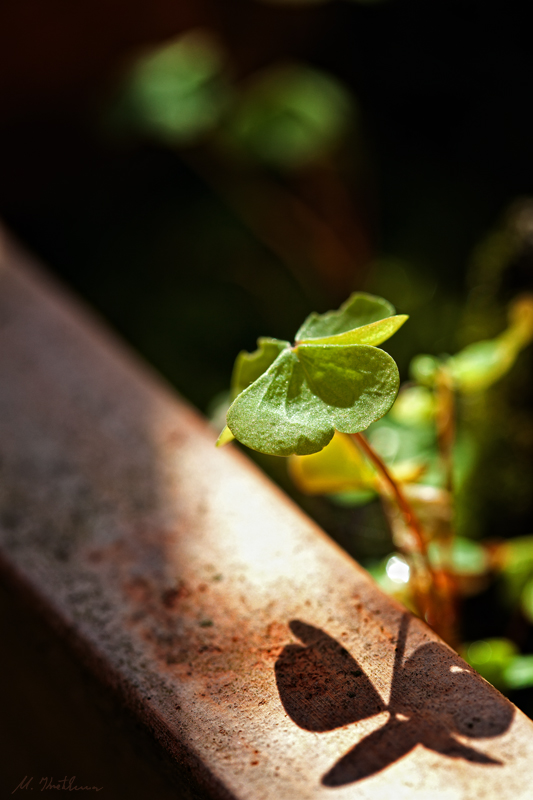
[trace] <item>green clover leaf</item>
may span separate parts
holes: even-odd
[[[314,313],[310,314],[296,334],[297,343],[309,342],[327,344],[358,344],[379,345],[394,334],[408,318],[405,314],[394,316],[395,310],[391,304],[382,298],[364,293],[355,293],[336,311],[331,311],[321,315]]]
[[[333,429],[327,418],[324,426],[324,403],[313,394],[305,379],[303,368],[295,352],[288,346],[277,358],[264,374],[240,394],[233,403],[227,414],[227,423],[235,438],[252,449],[265,453],[286,456],[296,452],[308,454],[322,449],[333,436]]]
[[[251,353],[242,350],[237,357],[233,372],[231,384],[231,392],[233,399],[263,374],[285,348],[290,346],[289,342],[272,338],[262,337],[257,340],[258,349]]]
[[[235,438],[252,449],[273,455],[286,456],[293,454],[306,455],[322,450],[333,436],[335,429],[345,433],[360,432],[386,413],[392,405],[398,391],[399,377],[395,362],[387,353],[369,345],[315,345],[305,344],[293,349],[288,347],[283,350],[265,373],[240,394],[232,404],[227,415],[227,424]]]
[[[235,398],[227,414],[227,424],[217,444],[223,444],[235,437],[242,443],[257,451],[277,456],[306,455],[318,452],[328,444],[336,430],[345,433],[361,432],[387,412],[395,400],[399,385],[399,375],[394,359],[374,345],[383,341],[395,332],[407,317],[394,315],[394,308],[383,299],[356,292],[339,310],[321,315],[311,314],[298,331],[294,348],[289,342],[273,339],[258,339],[258,350],[251,354],[242,352],[237,359],[232,382]]]

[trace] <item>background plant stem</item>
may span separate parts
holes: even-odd
[[[351,434],[357,444],[373,464],[391,492],[404,518],[406,525],[411,531],[416,542],[417,555],[421,558],[415,562],[413,558],[414,553],[404,548],[405,554],[413,565],[415,574],[411,583],[415,602],[420,614],[442,638],[452,646],[457,646],[457,625],[454,593],[452,583],[444,570],[436,571],[431,564],[428,553],[428,538],[413,509],[411,504],[384,462],[362,433]],[[420,561],[422,565],[422,575],[418,574]]]

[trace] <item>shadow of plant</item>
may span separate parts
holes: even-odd
[[[461,742],[457,737],[480,738],[496,737],[508,729],[514,714],[514,707],[480,680],[462,660],[443,644],[429,643],[420,647],[404,662],[409,615],[402,617],[396,650],[389,704],[385,704],[359,664],[337,641],[321,630],[298,620],[291,621],[290,629],[304,644],[286,645],[275,665],[277,686],[284,708],[295,723],[307,731],[324,732],[366,719],[387,710],[390,715],[386,724],[363,739],[334,765],[322,778],[323,786],[338,787],[371,776],[403,757],[419,744],[440,754],[480,764],[497,765],[501,762]]]

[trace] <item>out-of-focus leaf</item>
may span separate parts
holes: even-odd
[[[412,379],[424,386],[433,387],[436,379],[437,373],[441,363],[436,357],[429,355],[421,354],[412,359],[409,369]]]
[[[514,643],[508,639],[502,638],[489,638],[485,640],[479,640],[464,646],[462,654],[466,661],[486,679],[495,686],[502,689],[506,687],[505,673],[518,653],[518,649]]]
[[[525,294],[515,299],[511,304],[509,308],[509,329],[502,335],[510,337],[515,347],[521,349],[529,344],[533,338],[533,295],[529,294]]]
[[[489,566],[489,559],[485,549],[478,543],[464,537],[455,536],[451,547],[444,546],[436,542],[432,543],[430,547],[430,557],[434,566],[450,569],[458,576],[477,576],[485,574]]]
[[[503,598],[507,605],[513,607],[520,603],[522,593],[527,583],[533,576],[533,536],[525,536],[511,539],[500,545],[496,554],[495,561],[499,566],[502,583],[502,590]]]
[[[513,365],[519,353],[533,339],[533,298],[528,295],[517,299],[511,305],[509,311],[509,326],[503,333],[494,339],[477,342],[468,346],[455,356],[449,359],[446,366],[459,391],[466,393],[484,390],[505,375]]]
[[[235,150],[243,152],[280,169],[298,168],[320,157],[334,149],[346,132],[354,117],[354,103],[350,94],[330,75],[303,65],[289,64],[282,67],[273,67],[254,77],[242,91],[231,115],[227,119],[221,141]]]
[[[401,483],[415,483],[425,474],[427,466],[425,463],[417,460],[412,459],[398,462],[388,468],[395,480]]]
[[[217,124],[229,100],[229,88],[223,76],[225,57],[219,45],[209,33],[201,30],[193,30],[180,37],[153,50],[140,57],[133,66],[117,100],[116,106],[110,113],[112,123],[119,127],[146,133],[169,144],[188,144]]]
[[[424,468],[424,483],[429,484],[438,483],[438,477],[436,471],[438,464],[438,453],[434,426],[428,425],[417,425],[409,426],[399,422],[389,413],[386,417],[372,424],[367,432],[367,437],[374,448],[390,467],[395,468],[397,464],[413,462]]]
[[[480,575],[486,573],[488,566],[488,556],[483,546],[476,542],[464,537],[456,536],[451,551],[451,565],[454,572],[459,575],[468,574]]]
[[[334,492],[329,494],[329,500],[339,507],[348,508],[364,506],[371,502],[377,497],[377,492],[370,490],[363,490],[352,489],[339,492]]]
[[[426,425],[434,421],[435,415],[435,397],[433,392],[429,389],[423,386],[409,386],[401,390],[390,412],[391,417],[398,422],[411,426],[420,425]]]
[[[352,507],[366,505],[378,496],[380,489],[380,481],[374,480],[374,488],[354,488],[346,489],[341,487],[346,483],[342,477],[337,485],[333,480],[334,468],[330,473],[328,465],[324,465],[324,473],[319,473],[318,465],[316,465],[316,492],[309,489],[305,490],[310,493],[323,494],[328,494],[330,499],[336,504],[345,507]],[[415,461],[405,461],[388,467],[395,480],[401,483],[406,483],[418,480],[425,473],[425,465]],[[322,483],[319,485],[319,476]]]
[[[533,655],[518,655],[511,659],[510,663],[503,669],[503,679],[505,684],[505,688],[514,690],[528,688],[533,686]]]
[[[521,592],[520,605],[525,617],[533,624],[533,576],[526,583]]]
[[[293,456],[289,459],[288,467],[291,477],[298,488],[302,491],[309,494],[328,494],[342,492],[349,490],[363,490],[374,494],[376,486],[376,474],[352,439],[347,435],[336,432],[330,443],[321,452],[307,456]]]
[[[460,430],[456,438],[453,453],[453,486],[456,493],[461,490],[463,486],[476,467],[476,461],[478,450],[478,442],[472,432],[468,430]]]
[[[505,375],[513,364],[516,356],[515,349],[498,339],[475,342],[465,348],[459,353],[448,361],[447,367],[455,384],[460,391],[466,393],[484,390]]]
[[[233,399],[264,373],[283,350],[290,346],[289,342],[272,338],[262,337],[257,340],[258,349],[251,353],[242,350],[237,357],[233,372],[231,384],[231,390]]]

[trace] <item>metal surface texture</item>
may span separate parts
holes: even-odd
[[[140,719],[183,774],[193,773],[207,797],[247,800],[327,798],[464,800],[531,797],[533,773],[533,724],[423,625],[382,594],[365,572],[331,541],[233,446],[215,450],[216,432],[82,308],[3,234],[0,240],[0,565],[7,581],[32,600],[78,656]]]

